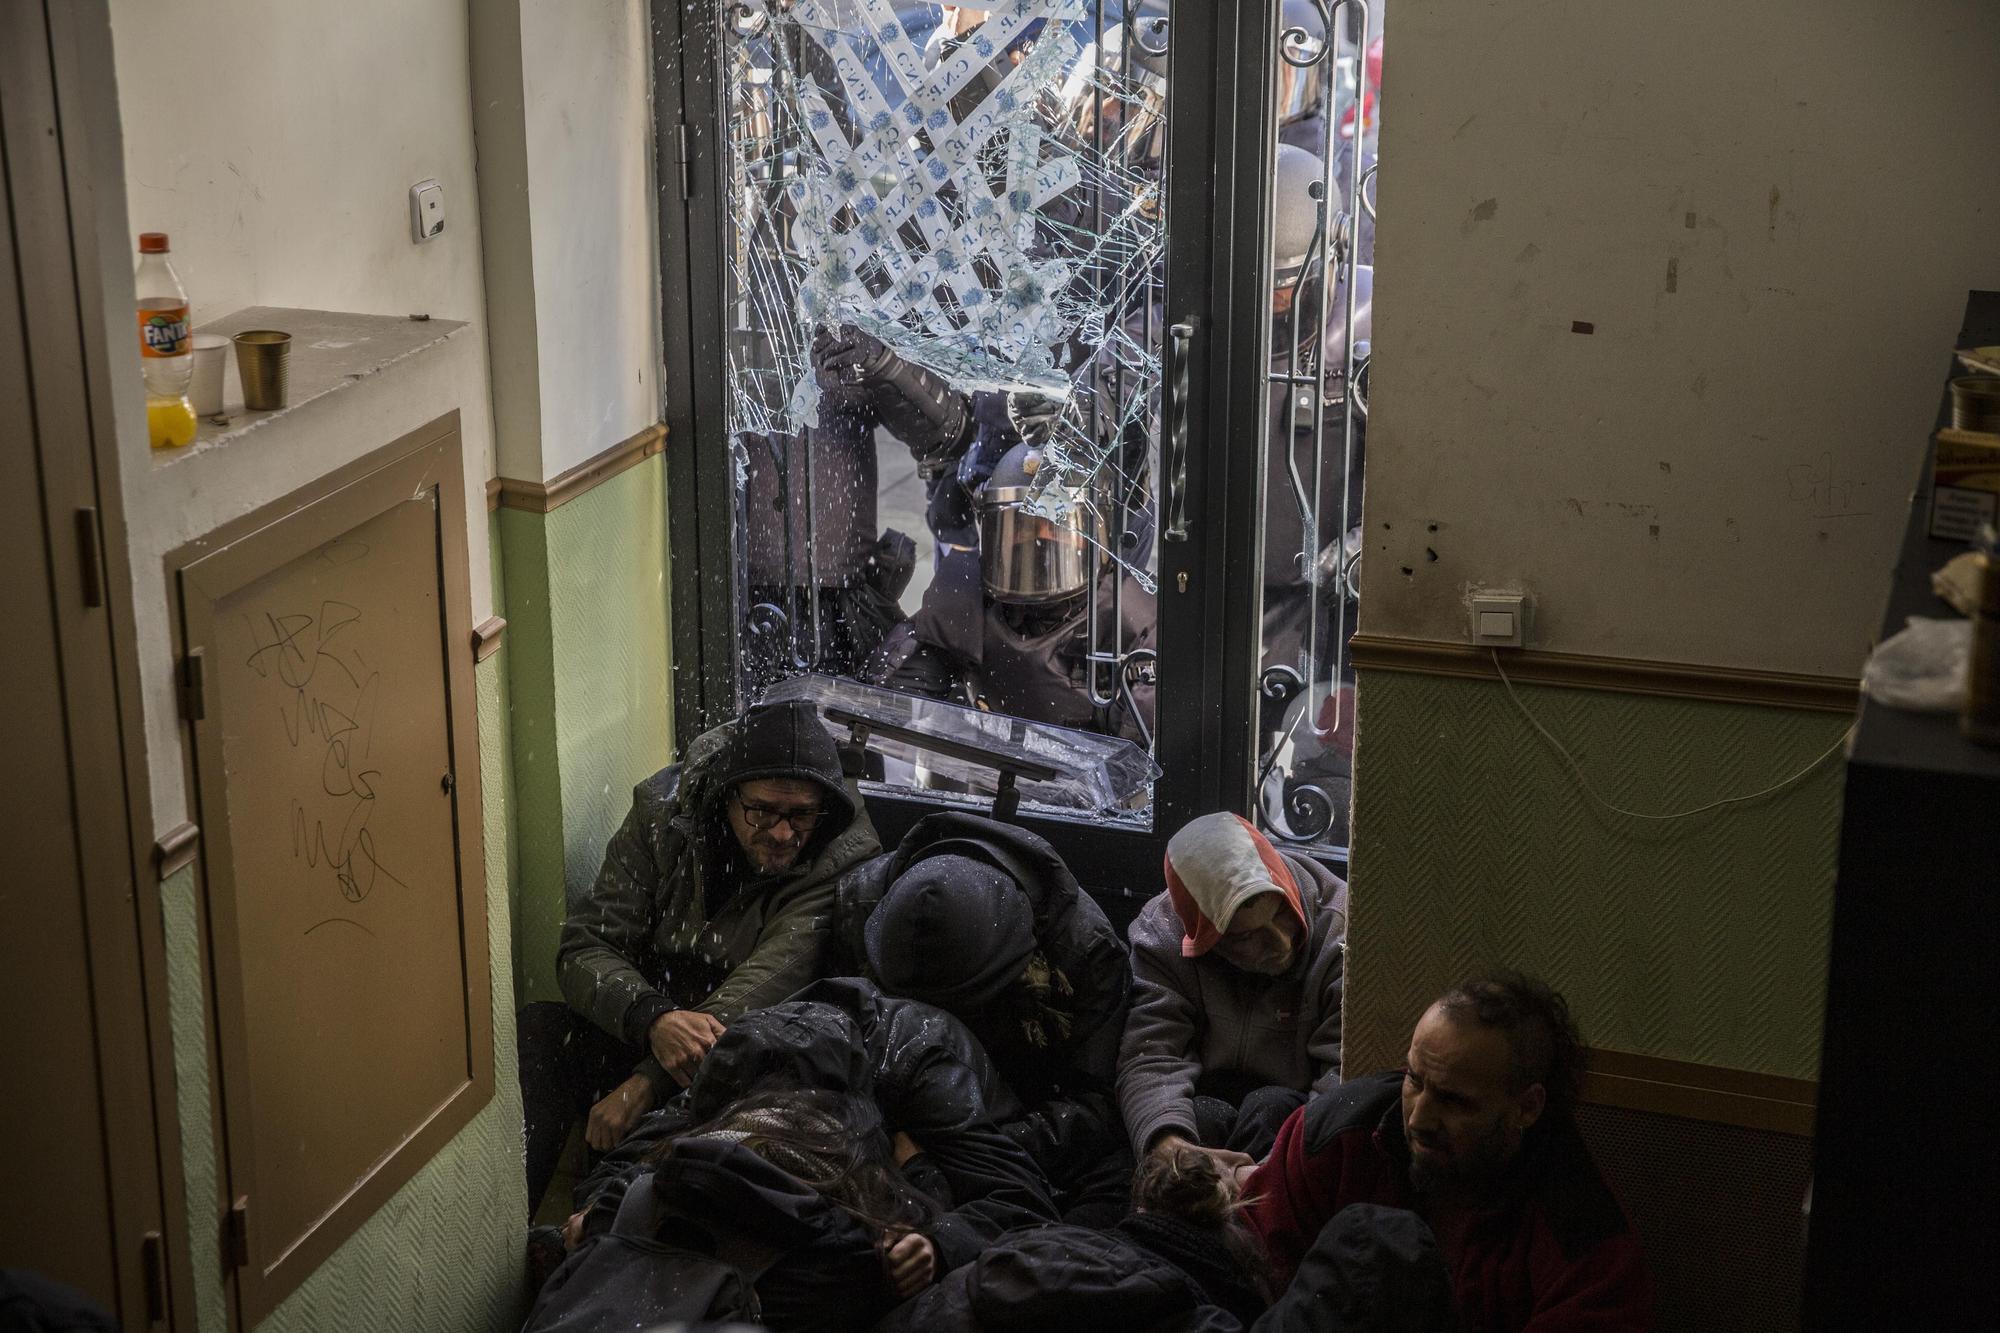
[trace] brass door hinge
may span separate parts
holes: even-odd
[[[105,603],[105,590],[102,566],[102,542],[98,510],[93,507],[80,507],[75,512],[75,519],[84,602],[87,607],[102,607]]]
[[[166,1246],[161,1232],[148,1230],[142,1238],[142,1263],[148,1324],[165,1323],[168,1317]]]
[[[225,1215],[223,1221],[223,1249],[225,1260],[231,1267],[241,1268],[249,1266],[250,1258],[248,1231],[248,1195],[238,1197]]]
[[[181,664],[179,687],[179,696],[182,715],[187,721],[199,721],[205,718],[205,675],[203,650],[199,647],[188,650]]]

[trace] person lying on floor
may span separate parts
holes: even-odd
[[[1133,1212],[1108,1230],[1063,1224],[1013,1231],[882,1320],[881,1333],[944,1333],[985,1329],[1066,1329],[1239,1328],[1259,1318],[1269,1294],[1261,1251],[1254,1237],[1235,1218],[1235,1181],[1217,1157],[1185,1143],[1149,1155],[1136,1169],[1130,1187]]]
[[[1245,1219],[1264,1242],[1280,1281],[1310,1281],[1331,1299],[1341,1284],[1324,1282],[1329,1232],[1359,1204],[1375,1205],[1399,1218],[1405,1232],[1390,1250],[1423,1249],[1428,1266],[1448,1278],[1464,1328],[1501,1333],[1619,1333],[1652,1327],[1650,1290],[1638,1239],[1586,1147],[1572,1116],[1581,1066],[1581,1042],[1565,1000],[1545,984],[1514,972],[1497,972],[1462,983],[1430,1006],[1415,1028],[1403,1070],[1347,1081],[1289,1117],[1268,1160],[1243,1176]],[[1312,1328],[1310,1305],[1294,1328]]]
[[[1072,1220],[1110,1223],[1124,1212],[1131,1162],[1114,1101],[1116,1058],[1130,1000],[1131,970],[1124,941],[1049,844],[1031,832],[970,814],[945,811],[919,820],[897,847],[842,877],[837,893],[830,973],[854,972],[878,983],[885,992],[917,999],[949,1012],[969,1027],[1026,1110],[1001,1125],[1059,1186],[1065,1210],[1086,1209]]]
[[[1135,991],[1122,1042],[1117,1086],[1120,1107],[1135,1150],[1141,1153],[1190,1142],[1239,1154],[1238,1165],[1264,1157],[1290,1112],[1339,1083],[1346,885],[1309,856],[1278,850],[1250,824],[1232,813],[1197,817],[1172,836],[1165,857],[1166,890],[1148,902],[1130,926]]]
[[[897,1173],[879,1114],[868,1100],[833,1092],[792,1090],[745,1097],[656,1144],[604,1230],[582,1241],[550,1278],[532,1308],[523,1333],[609,1333],[681,1321],[742,1320],[782,1333],[857,1333],[929,1282],[936,1258],[923,1232],[935,1219],[935,1206]]]
[[[743,1015],[712,1048],[687,1096],[652,1115],[593,1172],[579,1191],[580,1212],[571,1219],[569,1245],[606,1231],[618,1212],[623,1195],[660,1143],[748,1095],[781,1096],[802,1092],[857,1097],[873,1105],[892,1139],[894,1164],[938,1209],[922,1233],[940,1268],[969,1262],[990,1241],[1011,1228],[1047,1222],[1056,1216],[1047,1181],[1027,1153],[995,1125],[995,1115],[1018,1116],[1019,1103],[996,1074],[976,1040],[951,1016],[919,1002],[885,995],[863,979],[837,979],[816,983],[795,1000]]]
[[[808,704],[762,705],[694,740],[683,761],[638,784],[630,812],[609,842],[596,882],[571,899],[558,950],[558,978],[566,1003],[531,1003],[520,1015],[519,1045],[526,1128],[526,1163],[531,1211],[545,1192],[575,1119],[588,1108],[587,1139],[592,1149],[610,1149],[640,1116],[688,1082],[726,1024],[742,1012],[784,999],[816,976],[831,918],[836,878],[881,851],[856,787],[844,780],[834,743]]]

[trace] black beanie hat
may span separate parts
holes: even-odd
[[[1020,974],[1035,946],[1032,903],[1010,876],[990,865],[961,855],[945,854],[922,858],[899,875],[863,927],[868,962],[885,990],[962,1014],[993,1000]]]
[[[724,799],[742,782],[773,778],[811,781],[823,789],[827,810],[813,841],[822,845],[850,825],[856,816],[855,804],[844,784],[837,747],[811,704],[802,700],[752,706],[734,725],[734,733],[720,759],[717,775],[716,799]]]

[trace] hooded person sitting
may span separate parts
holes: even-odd
[[[1026,1110],[1001,1128],[1026,1150],[1051,1180],[1066,1185],[1065,1204],[1109,1193],[1121,1212],[1127,1172],[1113,1095],[1117,1052],[1129,1001],[1131,973],[1124,942],[1048,843],[1026,830],[967,814],[946,811],[920,820],[897,848],[846,876],[838,889],[834,970],[856,970],[890,994],[916,999],[949,1012],[970,1029]]]
[[[610,841],[594,884],[571,897],[556,960],[565,1004],[533,1003],[522,1012],[519,1036],[530,1207],[545,1193],[574,1119],[588,1107],[587,1140],[594,1149],[611,1149],[640,1115],[689,1082],[726,1024],[745,1012],[783,1000],[817,976],[839,876],[881,851],[857,791],[843,777],[835,745],[809,704],[760,705],[695,739],[682,762],[637,785],[631,810]]]
[[[1262,1158],[1286,1117],[1312,1094],[1339,1083],[1346,888],[1342,881],[1306,855],[1279,851],[1250,824],[1232,813],[1214,813],[1191,821],[1169,840],[1165,868],[1167,889],[1147,903],[1130,927],[1135,979],[1132,1008],[1124,1032],[1117,1085],[1120,1108],[1135,1150],[1141,1153],[1186,1142]]]

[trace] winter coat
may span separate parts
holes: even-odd
[[[973,815],[947,811],[918,820],[897,848],[852,871],[839,884],[835,913],[833,969],[876,978],[868,967],[864,933],[867,920],[899,876],[914,863],[935,852],[979,857],[1009,874],[1031,901],[1036,944],[1073,990],[1066,1002],[1070,1023],[1067,1038],[1043,1031],[1047,1045],[1037,1045],[1002,1004],[959,1017],[972,1031],[1028,1110],[1002,1127],[1033,1156],[1052,1180],[1071,1180],[1096,1162],[1120,1132],[1114,1098],[1118,1050],[1130,1002],[1131,968],[1124,941],[1048,842],[1029,831]]]
[[[643,1049],[652,1022],[672,1008],[696,1009],[727,1023],[743,1012],[781,1001],[818,975],[838,877],[881,851],[856,789],[843,779],[835,746],[808,705],[781,705],[797,719],[776,744],[746,754],[738,732],[760,718],[769,733],[771,712],[762,709],[703,734],[690,746],[683,764],[662,770],[635,788],[632,808],[608,845],[598,877],[586,893],[572,895],[558,950],[558,978],[567,1003],[612,1036]],[[826,813],[792,869],[769,876],[751,876],[727,824],[724,805],[737,783],[755,777],[788,777],[812,781],[825,792]],[[650,1053],[641,1065],[660,1093],[671,1086]]]
[[[1120,1053],[1117,1091],[1122,1117],[1136,1151],[1143,1152],[1156,1135],[1169,1130],[1195,1138],[1194,1087],[1203,1073],[1239,1074],[1256,1084],[1322,1092],[1339,1083],[1340,1068],[1346,885],[1318,862],[1301,854],[1279,851],[1293,875],[1310,931],[1287,973],[1272,978],[1237,968],[1213,952],[1183,957],[1184,925],[1165,891],[1148,902],[1130,926],[1135,991]]]
[[[775,1088],[815,1088],[874,1100],[888,1133],[905,1132],[922,1150],[902,1169],[908,1181],[937,1201],[942,1214],[928,1231],[944,1268],[968,1261],[1003,1231],[1054,1219],[1047,1181],[1028,1154],[995,1125],[995,1116],[1019,1116],[1019,1104],[993,1070],[978,1042],[950,1015],[912,1000],[886,996],[863,979],[819,981],[795,1000],[746,1015],[731,1026],[706,1057],[688,1094],[645,1118],[578,1190],[587,1210],[586,1232],[602,1231],[616,1213],[624,1190],[644,1169],[643,1160],[669,1135],[712,1119],[740,1097]]]
[[[946,1273],[938,1283],[891,1313],[878,1326],[878,1333],[991,1333],[1094,1329],[1141,1330],[1194,1326],[1236,1329],[1256,1318],[1264,1305],[1247,1278],[1229,1263],[1219,1235],[1173,1217],[1136,1213],[1108,1231],[1059,1224],[1015,1232],[1000,1239],[974,1262]]]
[[[1451,1267],[1452,1288],[1465,1333],[1620,1333],[1652,1327],[1650,1291],[1638,1240],[1572,1122],[1544,1119],[1529,1131],[1495,1205],[1472,1221]],[[1349,1081],[1295,1113],[1285,1125],[1271,1154],[1245,1184],[1245,1219],[1262,1238],[1280,1280],[1288,1282],[1324,1225],[1352,1203],[1416,1209],[1400,1102],[1401,1074],[1391,1072]]]
[[[895,1302],[876,1251],[878,1237],[869,1227],[813,1189],[740,1144],[711,1139],[684,1139],[667,1161],[642,1173],[623,1197],[614,1227],[589,1236],[550,1277],[524,1327],[524,1333],[598,1333],[713,1318],[751,1319],[779,1333],[845,1333],[866,1328]]]

